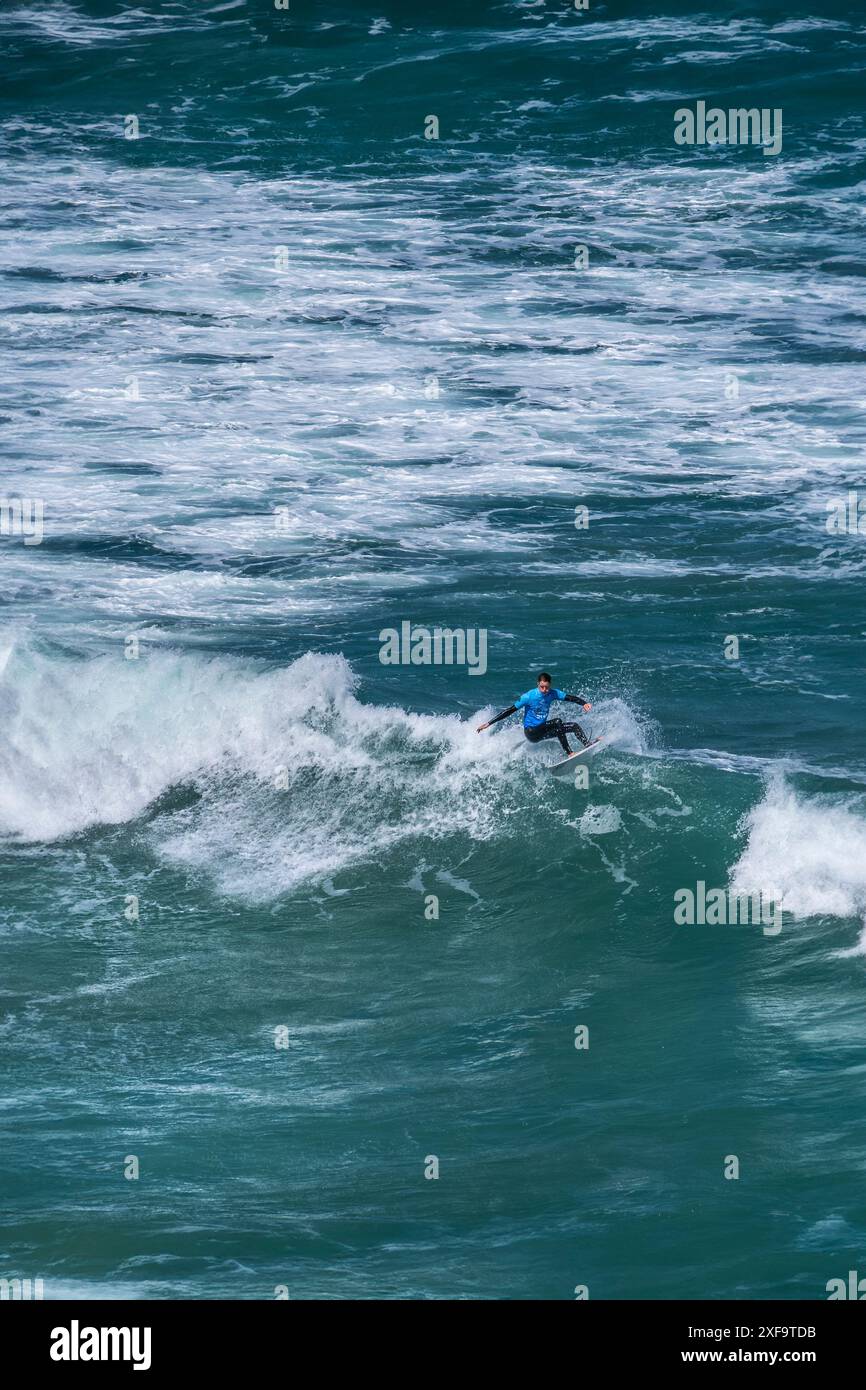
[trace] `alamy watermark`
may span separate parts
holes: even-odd
[[[708,108],[705,100],[698,100],[694,111],[686,107],[678,108],[674,114],[674,142],[680,145],[762,145],[764,156],[776,156],[782,151],[782,108]]]
[[[42,542],[44,534],[44,504],[42,499],[16,498],[0,498],[0,536],[24,536],[24,545],[37,545]]]
[[[57,1326],[51,1332],[50,1359],[59,1362],[96,1361],[131,1362],[133,1371],[148,1370],[151,1365],[151,1353],[152,1331],[151,1327],[83,1326],[74,1318],[69,1327]]]
[[[854,490],[849,490],[846,497],[832,499],[826,502],[827,514],[825,525],[828,534],[866,534],[866,496],[862,497]]]
[[[469,675],[484,675],[487,670],[487,629],[437,628],[429,629],[404,620],[399,628],[382,629],[379,634],[379,660],[384,665],[467,665]]]
[[[839,1277],[830,1279],[825,1286],[829,1301],[846,1300],[866,1301],[866,1278],[860,1278],[857,1270],[849,1270],[847,1282]]]
[[[777,936],[782,928],[782,908],[779,894],[775,890],[738,893],[731,889],[713,888],[708,890],[704,881],[700,879],[694,888],[678,888],[674,893],[674,922],[678,925],[760,925],[765,936]]]
[[[0,1281],[0,1301],[17,1301],[44,1300],[44,1283],[42,1277],[30,1278],[10,1278],[2,1277]]]

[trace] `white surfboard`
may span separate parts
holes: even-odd
[[[567,757],[558,762],[551,765],[549,770],[554,775],[563,775],[567,769],[571,768],[576,760],[589,753],[596,748],[604,740],[600,737],[590,742],[586,747],[576,751]]]

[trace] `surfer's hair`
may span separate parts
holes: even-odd
[[[544,680],[552,684],[552,679],[551,675],[547,672],[542,671],[538,674],[537,679],[537,683]]]

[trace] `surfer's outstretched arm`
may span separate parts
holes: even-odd
[[[582,706],[587,711],[591,709],[591,703],[581,696],[572,694],[566,694],[564,697],[564,702],[574,703]]]
[[[476,732],[481,732],[488,728],[493,724],[508,717],[517,711],[517,706],[513,705],[492,717],[491,720],[478,726]]]

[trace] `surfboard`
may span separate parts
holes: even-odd
[[[580,749],[558,762],[551,765],[549,770],[554,775],[561,775],[574,764],[576,760],[594,749],[604,740],[600,737],[590,742],[585,748]]]

